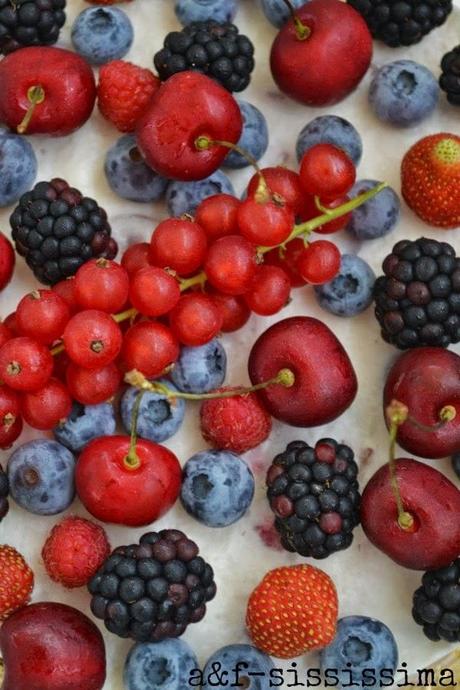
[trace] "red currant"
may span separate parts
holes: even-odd
[[[315,233],[322,234],[332,234],[345,228],[351,218],[351,212],[350,212],[325,223],[314,230]],[[322,211],[318,209],[314,197],[308,197],[309,201],[308,208],[301,221],[307,221],[324,214]],[[326,209],[330,209],[332,210],[344,204],[350,200],[348,196],[343,196],[331,202],[323,202],[322,204]]]
[[[159,316],[166,314],[176,305],[180,297],[180,289],[178,281],[165,270],[165,269],[153,266],[147,266],[137,271],[131,278],[129,296],[132,306],[143,315],[152,317]]]
[[[252,198],[247,198],[241,205],[238,211],[238,223],[241,234],[252,243],[267,246],[275,246],[285,241],[289,236],[293,228],[295,221],[294,211],[283,202],[274,200],[263,202],[259,202]]]
[[[244,296],[246,302],[252,311],[260,315],[265,316],[273,315],[281,310],[288,303],[291,287],[289,277],[283,269],[276,266],[264,265],[260,265],[257,271],[250,289]]]
[[[14,337],[13,333],[4,322],[0,321],[0,349],[6,341]]]
[[[239,232],[237,220],[237,215],[239,207],[241,203],[236,197],[228,194],[217,194],[203,200],[199,205],[196,211],[195,218],[196,222],[202,227],[206,234],[209,242],[227,235],[236,234]]]
[[[236,295],[245,293],[250,285],[257,268],[256,249],[247,239],[239,235],[230,235],[219,239],[212,243],[208,250],[204,266],[209,283],[218,290],[226,294]]]
[[[62,382],[55,378],[50,378],[44,387],[34,392],[25,393],[22,397],[21,404],[21,409],[23,417],[27,424],[35,429],[44,430],[50,430],[54,428],[69,415],[72,405],[72,400],[66,387]]]
[[[51,289],[62,297],[65,301],[70,311],[71,316],[76,313],[80,310],[80,305],[78,304],[75,292],[75,277],[71,276],[55,284]]]
[[[111,314],[119,311],[126,305],[129,289],[129,277],[127,272],[119,263],[103,258],[88,260],[79,268],[75,276],[75,296],[82,309],[94,309],[106,312]]]
[[[86,310],[80,312],[72,317],[65,328],[62,339],[66,350],[71,360],[80,366],[90,369],[102,368],[115,360],[121,350],[122,336],[120,328],[111,316],[102,311],[94,310]]]
[[[16,337],[7,341],[0,349],[0,380],[15,390],[22,391],[34,391],[44,386],[52,374],[53,366],[53,358],[47,347],[28,337]]]
[[[346,194],[354,184],[356,177],[356,170],[353,162],[343,150],[330,144],[316,144],[306,151],[302,159],[300,167],[300,176],[301,184],[305,192],[312,196],[319,196],[322,200],[331,201]]]
[[[21,432],[23,425],[20,410],[20,397],[15,391],[4,385],[0,385],[0,448],[4,449],[8,447],[17,439]]]
[[[150,244],[146,242],[140,242],[142,243],[137,243],[130,246],[126,249],[121,259],[121,264],[130,276],[134,275],[136,271],[149,265],[150,249]]]
[[[298,268],[305,281],[314,285],[320,285],[330,281],[336,276],[340,268],[340,264],[341,258],[340,253],[336,245],[326,240],[319,240],[311,243],[305,248],[298,260]]]
[[[285,204],[291,208],[296,216],[301,216],[304,206],[305,194],[302,189],[298,173],[281,166],[265,168],[261,170],[270,192],[279,196],[283,199]],[[255,173],[248,185],[247,189],[248,197],[253,198],[258,188],[260,180],[259,174]]]
[[[115,395],[120,385],[122,377],[120,370],[114,362],[100,369],[85,369],[71,362],[67,367],[66,376],[66,383],[72,398],[84,405],[94,405],[99,404],[108,400]]]
[[[65,300],[55,291],[48,289],[40,289],[32,292],[22,298],[17,307],[16,318],[17,327],[21,335],[28,336],[47,346],[60,338],[70,317],[70,310]]]
[[[170,314],[170,327],[180,342],[185,345],[192,346],[197,346],[202,345],[208,342],[218,334],[221,328],[223,318],[219,309],[210,296],[200,293],[190,293],[182,296],[177,304]]]
[[[300,276],[297,264],[299,256],[305,250],[305,244],[301,238],[295,238],[286,244],[285,248],[274,248],[264,255],[264,263],[269,265],[281,267],[288,276],[292,287],[300,287],[305,285],[304,279]]]
[[[155,230],[151,238],[150,257],[151,264],[164,268],[169,268],[181,275],[188,275],[196,271],[202,264],[206,253],[207,241],[205,232],[200,225],[187,218],[174,219],[170,218],[160,223]]]
[[[130,327],[125,336],[122,354],[124,362],[128,370],[136,369],[142,372],[146,377],[153,378],[161,375],[165,369],[176,361],[179,355],[179,345],[172,331],[162,323],[149,321],[142,321]]]
[[[225,294],[211,288],[209,293],[213,300],[217,305],[221,313],[223,320],[221,328],[222,332],[233,332],[240,329],[250,318],[251,312],[243,297]]]
[[[9,329],[11,333],[15,336],[19,335],[18,328],[17,330],[16,316],[16,312],[13,312],[6,317],[5,318],[3,322],[5,326]]]

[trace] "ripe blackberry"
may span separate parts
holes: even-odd
[[[66,0],[0,0],[0,49],[2,53],[6,54],[25,46],[53,45],[58,40],[60,29],[64,25],[66,17],[64,10],[66,6]]]
[[[272,509],[276,516],[275,526],[280,535],[282,545],[289,551],[298,553],[303,556],[322,559],[337,551],[349,548],[353,539],[353,529],[359,522],[360,493],[357,478],[358,469],[353,452],[348,446],[338,443],[331,438],[320,439],[314,448],[302,441],[290,442],[285,451],[275,457],[267,475],[267,495]]]
[[[142,535],[139,544],[117,547],[88,584],[88,589],[92,595],[91,610],[96,617],[103,619],[108,630],[121,637],[142,641],[156,641],[182,635],[189,624],[199,622],[206,614],[206,603],[214,598],[216,589],[212,567],[199,556],[198,546],[179,530],[163,530],[158,533],[152,532]]]
[[[115,258],[118,248],[115,240],[110,237],[111,231],[106,212],[100,208],[95,200],[82,195],[80,191],[70,187],[64,180],[56,178],[48,182],[38,182],[32,190],[22,195],[17,206],[10,217],[10,223],[17,252],[24,258],[38,280],[45,284],[54,284],[74,274],[83,263],[94,257]]]
[[[448,102],[454,105],[460,106],[460,44],[444,55],[441,62],[441,67],[442,73],[439,82],[441,89],[446,92]]]
[[[0,523],[7,514],[9,509],[8,497],[9,493],[9,481],[7,475],[0,464]]]
[[[460,559],[456,559],[450,566],[424,573],[422,580],[422,586],[414,592],[412,615],[417,624],[423,626],[423,632],[431,641],[438,641],[442,639],[451,642],[460,641]]]
[[[419,42],[427,34],[435,28],[443,24],[453,8],[452,0],[347,0],[348,4],[355,8],[364,18],[374,38],[379,39],[391,47],[408,46]]]
[[[193,70],[198,71],[214,79],[230,92],[235,92],[243,91],[249,84],[251,74],[254,68],[254,47],[251,41],[245,35],[240,35],[237,27],[230,23],[220,23],[212,20],[204,22],[193,22],[180,31],[171,32],[166,36],[163,49],[156,53],[154,57],[154,64],[161,79],[165,80],[173,74],[187,70]]]
[[[381,335],[385,341],[401,349],[423,346],[435,346],[446,347],[460,341],[460,259],[456,257],[454,248],[449,244],[435,240],[421,238],[415,241],[402,240],[393,247],[392,253],[385,258],[382,267],[385,275],[378,278],[374,286],[375,314],[381,328]]]

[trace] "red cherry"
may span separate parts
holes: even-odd
[[[143,373],[147,378],[153,378],[162,374],[165,369],[176,361],[179,355],[179,345],[172,331],[166,326],[158,322],[142,321],[130,327],[125,336],[123,344],[122,357],[128,370],[136,369]]]
[[[148,165],[165,177],[182,180],[198,180],[209,176],[221,165],[228,152],[228,148],[216,145],[200,151],[195,144],[200,135],[215,140],[223,140],[236,144],[242,132],[242,116],[237,102],[230,93],[214,81],[198,72],[186,71],[174,75],[163,83],[153,97],[149,107],[138,123],[136,131],[138,145]]]
[[[53,369],[53,358],[47,347],[28,337],[18,337],[8,340],[0,349],[0,380],[15,390],[22,391],[34,391],[44,386],[50,377]]]
[[[256,249],[247,239],[239,235],[230,235],[217,240],[210,245],[205,261],[204,267],[209,283],[218,290],[226,294],[235,295],[242,294],[248,290],[256,271],[257,266],[256,257]]]
[[[59,282],[52,286],[51,290],[56,293],[65,300],[72,316],[74,314],[81,309],[77,301],[75,291],[75,278],[76,277],[72,276]]]
[[[112,363],[100,369],[87,369],[70,362],[67,367],[66,372],[66,384],[72,398],[84,405],[95,405],[107,401],[115,395],[121,383],[122,375],[116,364]]]
[[[77,463],[75,477],[77,493],[87,510],[98,520],[135,527],[150,524],[168,511],[178,498],[181,484],[181,467],[175,455],[166,448],[147,440],[139,439],[136,444],[136,451],[140,464],[138,468],[132,468],[126,460],[130,449],[130,436],[115,435],[96,439],[88,444],[81,453]]]
[[[154,266],[148,266],[138,270],[131,278],[129,293],[129,298],[132,305],[136,310],[145,316],[155,317],[167,314],[177,303],[180,297],[180,289],[178,281],[165,270]]]
[[[50,345],[56,340],[60,338],[70,317],[70,311],[66,301],[55,291],[48,289],[35,290],[22,298],[17,307],[16,314],[17,327],[21,335],[28,336],[46,345]]]
[[[2,233],[0,233],[0,290],[3,290],[10,281],[12,277],[15,265],[15,254],[13,246],[7,237]]]
[[[33,88],[41,88],[44,98],[38,100],[24,132],[28,134],[40,133],[61,136],[67,135],[82,126],[89,117],[93,109],[96,97],[96,85],[92,69],[82,57],[75,53],[61,48],[39,46],[23,48],[5,57],[0,64],[0,120],[16,131],[18,127],[24,120],[33,99]]]
[[[295,221],[294,211],[282,201],[272,200],[261,202],[249,197],[242,202],[238,210],[238,224],[241,234],[252,243],[258,245],[273,246],[283,243],[289,236],[293,228]]]
[[[30,426],[36,429],[45,430],[50,430],[54,428],[69,415],[72,405],[72,400],[66,387],[58,380],[54,378],[50,378],[48,382],[40,389],[34,392],[26,393],[22,396],[21,405],[21,409],[24,420]]]
[[[309,244],[300,255],[298,258],[298,269],[300,274],[306,282],[315,285],[320,285],[330,281],[336,276],[340,268],[341,255],[336,245],[331,242],[324,240],[318,240]]]
[[[82,309],[93,309],[102,311],[112,314],[116,313],[123,309],[128,299],[129,285],[129,277],[127,272],[119,263],[103,258],[88,260],[79,268],[75,276],[75,295],[78,303]]]
[[[122,335],[119,327],[112,317],[104,312],[95,310],[86,310],[78,313],[71,318],[64,331],[62,338],[65,348],[71,360],[80,366],[90,369],[102,368],[116,359],[121,349],[122,341]]]
[[[241,203],[239,199],[229,194],[217,194],[203,200],[199,205],[195,214],[195,221],[202,227],[206,234],[208,241],[212,241],[219,238],[227,235],[238,234],[239,230],[238,226],[237,217],[238,210]]]
[[[121,264],[128,273],[130,277],[136,273],[136,271],[149,265],[150,249],[150,244],[146,242],[140,242],[142,243],[137,243],[130,246],[125,250],[121,259]]]
[[[0,387],[0,448],[4,449],[10,447],[14,441],[18,438],[22,430],[23,425],[20,406],[20,397],[15,391],[2,384]]]
[[[296,216],[302,216],[305,202],[305,195],[300,184],[300,177],[297,173],[287,168],[280,166],[261,169],[261,172],[272,195],[275,194],[279,195],[284,201],[294,212]],[[248,197],[253,198],[258,188],[260,180],[260,175],[255,173],[248,184],[247,191]]]
[[[223,317],[217,305],[210,296],[199,293],[191,293],[182,296],[175,307],[171,312],[169,317],[171,329],[177,338],[182,344],[190,346],[197,346],[202,345],[208,342],[218,334],[221,328]]]
[[[291,286],[289,278],[283,269],[276,266],[265,265],[261,265],[257,271],[250,289],[244,296],[246,302],[252,311],[259,315],[266,316],[272,315],[280,311],[288,303]]]
[[[298,270],[298,260],[305,248],[304,241],[300,238],[295,238],[285,245],[284,249],[276,247],[271,250],[264,255],[264,263],[269,265],[281,267],[289,277],[292,287],[300,287],[305,285],[305,281],[300,274]]]
[[[250,317],[251,312],[243,297],[224,294],[216,290],[211,287],[209,293],[221,313],[223,319],[221,329],[224,332],[233,332],[243,327]]]
[[[343,150],[330,144],[324,143],[315,145],[306,151],[302,158],[300,168],[300,181],[303,189],[306,194],[328,200],[334,200],[348,193],[356,180],[356,170],[353,162]],[[315,214],[320,216],[320,211]]]
[[[150,260],[153,265],[173,270],[182,275],[187,275],[197,270],[201,265],[204,259],[207,247],[207,241],[205,232],[199,225],[188,218],[178,219],[170,218],[160,223],[155,230],[151,239]]]

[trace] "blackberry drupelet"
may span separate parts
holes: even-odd
[[[249,84],[251,74],[254,68],[254,47],[249,38],[239,33],[238,28],[230,23],[220,23],[212,20],[205,22],[194,22],[187,26],[181,31],[171,32],[166,36],[163,49],[156,53],[154,57],[154,64],[161,79],[165,80],[173,74],[187,70],[193,70],[198,71],[214,79],[230,92],[236,92],[243,91]]]
[[[446,92],[448,102],[454,105],[460,106],[460,44],[444,55],[441,62],[441,67],[442,73],[439,82],[441,89]]]
[[[0,49],[2,53],[7,54],[19,48],[27,46],[51,45],[57,42],[60,30],[64,24],[66,17],[65,12],[66,0],[13,0],[0,0]]]
[[[9,481],[7,475],[0,464],[0,523],[7,514],[9,510],[8,496],[9,494]]]
[[[449,244],[435,240],[421,238],[415,241],[402,240],[393,247],[392,253],[385,258],[382,267],[385,275],[378,278],[374,286],[375,314],[381,328],[381,335],[385,341],[401,349],[423,346],[433,346],[446,347],[460,341],[460,258],[456,257],[454,248]]]
[[[456,559],[450,566],[424,573],[422,580],[422,586],[414,592],[412,615],[417,624],[423,626],[423,631],[426,637],[433,641],[445,640],[449,642],[455,642],[460,641],[460,559]]]
[[[145,642],[181,636],[189,624],[199,622],[206,614],[206,603],[214,598],[216,591],[213,570],[199,555],[198,546],[179,530],[163,530],[158,533],[152,532],[142,535],[139,544],[117,547],[88,584],[88,589],[92,595],[91,610],[96,617],[103,619],[108,630],[119,636]]]
[[[349,548],[353,539],[353,529],[359,522],[360,493],[357,479],[358,469],[353,452],[348,446],[338,443],[332,439],[320,439],[314,448],[302,441],[290,442],[285,451],[275,457],[267,475],[267,494],[271,508],[276,515],[275,526],[281,538],[281,543],[286,550],[308,557],[322,559],[337,551]]]
[[[379,39],[391,47],[408,46],[419,42],[427,34],[435,28],[443,24],[453,8],[452,0],[347,0],[347,2],[363,16],[374,38]]]
[[[95,200],[82,195],[80,191],[70,187],[64,180],[56,178],[48,182],[38,182],[32,190],[22,195],[17,206],[10,217],[10,223],[17,252],[24,258],[38,280],[43,283],[52,285],[74,274],[83,263],[94,257],[115,258],[118,248],[116,242],[111,236],[111,231],[106,212],[100,208]]]

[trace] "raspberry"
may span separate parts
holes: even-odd
[[[138,120],[143,113],[160,84],[160,80],[149,70],[138,66],[126,61],[114,60],[101,67],[98,88],[98,106],[103,116],[113,124],[120,132],[132,132]]]
[[[34,576],[32,571],[20,553],[12,547],[7,545],[0,545],[0,621],[4,620],[11,614],[18,609],[24,606],[29,602],[34,582]]]
[[[105,532],[103,528],[88,520],[78,517],[68,517],[53,527],[42,549],[42,557],[48,574],[53,581],[58,582],[68,588],[80,587],[86,584],[95,574],[110,553],[110,546]]]
[[[204,439],[215,447],[222,449],[229,449],[237,453],[242,453],[262,443],[269,435],[272,427],[271,416],[265,411],[254,392],[245,395],[226,398],[213,399],[204,401],[201,408],[201,430]],[[219,389],[220,392],[236,390],[230,386]]]

